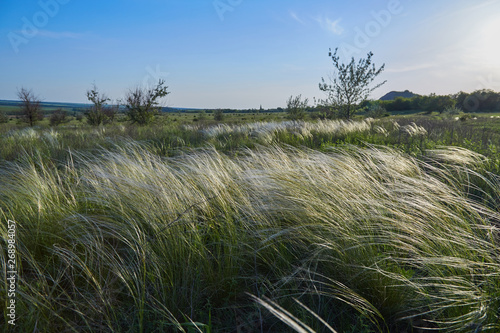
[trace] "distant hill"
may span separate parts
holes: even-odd
[[[418,95],[413,93],[407,90],[406,90],[402,92],[394,91],[392,91],[381,97],[379,100],[385,101],[388,100],[393,100],[397,98],[397,97],[410,98],[415,97],[420,95]]]

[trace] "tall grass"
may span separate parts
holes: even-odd
[[[258,331],[286,331],[271,314],[259,306],[249,294],[288,311],[303,329],[349,331],[396,331],[419,328],[461,332],[500,330],[499,312],[500,300],[499,213],[468,194],[463,183],[479,177],[490,193],[500,196],[498,176],[479,171],[482,167],[476,154],[461,149],[460,161],[448,159],[449,149],[435,150],[425,162],[388,148],[346,146],[325,152],[272,145],[239,151],[237,156],[229,157],[212,148],[197,149],[169,158],[157,156],[152,148],[131,141],[116,147],[72,154],[59,168],[46,163],[42,155],[25,154],[15,162],[5,163],[0,170],[0,205],[2,218],[18,222],[19,293],[19,327],[24,331],[162,332],[187,330],[230,332],[243,328]],[[6,258],[3,252],[0,258],[1,271],[6,272]],[[1,224],[1,234],[5,235],[6,223]],[[0,298],[7,299],[2,288]]]

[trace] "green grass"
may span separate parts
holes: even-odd
[[[20,277],[18,285],[18,331],[160,332],[169,331],[233,332],[239,330],[273,332],[302,331],[375,332],[416,331],[420,328],[445,332],[500,331],[500,258],[498,228],[500,224],[500,183],[496,145],[485,145],[496,133],[485,131],[474,136],[479,125],[426,118],[375,121],[269,122],[236,121],[231,124],[186,120],[141,127],[120,123],[103,127],[70,127],[22,129],[6,123],[0,141],[3,161],[0,167],[0,232],[5,238],[7,218],[18,222],[17,243]],[[0,253],[1,272],[6,273],[5,252]],[[0,299],[7,299],[4,288],[0,289]]]

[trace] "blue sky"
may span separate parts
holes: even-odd
[[[166,100],[166,105],[175,107],[220,108],[272,108],[284,105],[288,96],[301,94],[309,99],[325,97],[317,87],[322,78],[333,74],[333,66],[327,49],[338,47],[345,61],[366,56],[372,50],[376,66],[385,63],[386,69],[379,78],[388,82],[373,93],[372,98],[378,98],[390,90],[409,90],[421,94],[437,93],[444,94],[481,89],[500,90],[499,38],[500,32],[500,0],[412,0],[354,0],[350,1],[324,0],[114,0],[107,1],[51,0],[32,1],[1,0],[0,5],[0,99],[16,99],[16,91],[23,86],[30,89],[44,101],[87,102],[85,92],[95,82],[99,89],[115,100],[122,98],[127,90],[140,85],[151,85],[159,79],[165,79],[171,93]]]

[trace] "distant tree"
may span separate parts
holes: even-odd
[[[327,99],[323,101],[324,104],[337,112],[340,117],[350,119],[359,109],[358,104],[367,99],[370,93],[384,84],[386,81],[378,84],[373,87],[369,87],[375,79],[385,68],[385,63],[378,70],[371,60],[373,53],[369,52],[366,59],[360,59],[356,64],[354,56],[348,64],[344,64],[340,62],[340,57],[337,55],[338,47],[331,56],[336,70],[335,76],[330,79],[330,84],[326,83],[324,77],[319,85],[319,89],[327,93]]]
[[[169,94],[167,90],[168,86],[164,86],[165,81],[159,80],[158,84],[153,88],[148,89],[139,87],[128,91],[125,97],[125,101],[127,110],[126,112],[130,120],[134,123],[142,125],[146,124],[152,121],[158,112],[160,107],[159,100]]]
[[[85,113],[86,118],[87,116],[87,121],[90,125],[97,126],[105,123],[106,115],[104,111],[106,104],[110,99],[104,94],[100,92],[95,84],[93,84],[92,88],[86,91],[87,99],[93,103],[93,106],[88,109]]]
[[[288,117],[293,120],[295,120],[304,119],[306,114],[305,110],[308,106],[309,101],[306,97],[303,101],[301,95],[295,96],[297,97],[290,96],[286,103],[287,103],[286,112],[288,113]]]
[[[447,108],[451,108],[455,106],[456,101],[450,96],[442,95],[437,95],[433,93],[428,96],[424,96],[422,105],[422,110],[429,114],[435,111],[441,113],[447,109]]]
[[[477,90],[472,93],[468,100],[468,104],[471,105],[470,109],[474,110],[474,106],[477,112],[496,112],[500,111],[500,94],[488,89],[484,89],[482,90]]]
[[[218,121],[222,121],[224,117],[224,113],[222,109],[218,109],[213,111],[214,119],[214,120]]]
[[[58,109],[52,113],[49,119],[49,121],[51,126],[55,126],[60,125],[60,124],[66,122],[67,112],[61,109]]]
[[[400,97],[396,97],[392,104],[392,110],[390,111],[404,111],[411,110],[411,99],[407,98]]]
[[[43,114],[41,108],[41,103],[38,97],[35,96],[32,91],[25,88],[21,88],[17,93],[18,97],[21,102],[21,112],[23,121],[27,122],[30,126],[34,126],[37,121],[43,119]]]
[[[465,92],[461,91],[452,96],[455,101],[456,105],[456,107],[464,110],[467,111],[466,108],[467,106],[465,102],[469,96],[469,94]]]

